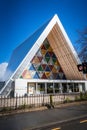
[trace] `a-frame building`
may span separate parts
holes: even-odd
[[[42,93],[64,92],[75,91],[82,91],[83,88],[86,89],[85,82],[85,78],[82,72],[79,72],[77,66],[80,62],[80,61],[76,52],[65,31],[57,15],[55,15],[52,19],[48,21],[41,27],[32,35],[25,41],[21,44],[14,50],[7,68],[6,74],[7,76],[7,80],[5,85],[0,92],[1,95],[9,95],[12,90],[13,92],[13,87],[14,89],[15,95],[35,94]]]

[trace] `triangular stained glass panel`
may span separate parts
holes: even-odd
[[[32,79],[34,75],[35,75],[36,71],[29,71],[31,75]]]
[[[47,66],[45,70],[46,71],[50,71],[50,68]]]
[[[41,62],[43,58],[42,56],[38,56],[39,61]]]
[[[47,50],[50,46],[48,42],[47,40],[44,44],[44,45],[46,48]]]
[[[47,65],[46,64],[42,64],[43,70],[45,70]]]
[[[41,78],[42,79],[47,79],[46,75],[44,74],[46,73],[44,73]]]
[[[59,73],[60,80],[61,79],[63,79],[63,73]]]
[[[57,59],[56,58],[52,58],[53,63],[55,64],[55,63]]]
[[[45,49],[47,48],[43,45],[42,44],[41,49],[47,50]]]
[[[33,64],[36,63],[38,64],[39,62],[39,60],[37,56],[35,56],[32,62]]]
[[[32,63],[29,69],[30,70],[36,71],[35,70],[35,69],[33,65]]]
[[[54,65],[54,64],[51,57],[50,58],[50,59],[48,63],[50,65]]]
[[[54,65],[55,68],[58,72],[58,66],[56,65]]]
[[[53,53],[52,57],[55,58],[56,58],[56,55]]]
[[[60,70],[60,66],[58,64],[57,68],[58,72]]]
[[[27,67],[28,71],[31,65],[31,62]]]
[[[45,56],[46,52],[46,50],[42,49],[41,50],[42,56]]]
[[[27,71],[28,70],[24,70],[22,74],[22,77],[24,77]]]
[[[50,70],[54,69],[53,68],[53,65],[49,65]]]
[[[58,71],[54,66],[52,70],[53,73],[57,73]]]
[[[50,73],[50,79],[53,79],[53,73]]]
[[[40,63],[38,64],[33,64],[33,65],[36,71],[40,65]]]
[[[39,71],[37,72],[40,78],[42,77],[43,73],[43,71]]]
[[[33,78],[36,79],[40,78],[39,77],[38,73],[36,72]]]
[[[22,77],[25,79],[30,79],[31,77],[30,72],[27,70],[26,70],[22,73]]]
[[[45,56],[46,57],[50,57],[49,53],[47,52]]]
[[[59,72],[63,72],[62,67],[61,69],[60,67]]]
[[[50,57],[45,57],[46,62],[48,63],[50,59]]]
[[[63,75],[63,79],[66,79],[66,77],[67,76]]]
[[[53,52],[52,48],[50,47],[49,46],[48,51]]]
[[[43,67],[40,65],[37,70],[39,71],[43,71]]]
[[[58,74],[57,73],[53,73],[53,79],[56,79]]]
[[[46,77],[50,77],[50,72],[45,72]]]
[[[41,62],[41,64],[47,64],[47,62],[44,57]]]
[[[56,78],[56,79],[60,79],[59,73]]]
[[[51,57],[53,56],[53,52],[51,51],[49,51],[50,58]]]

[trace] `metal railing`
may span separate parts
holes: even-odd
[[[1,96],[0,99],[0,110],[4,109],[2,108],[15,109],[20,109],[29,108],[27,109],[31,108],[35,108],[38,107],[47,106],[48,103],[49,105],[52,104],[55,106],[61,103],[62,103],[67,99],[71,101],[74,101],[76,96],[79,96],[79,93],[74,93],[70,94],[66,93],[64,94],[53,94],[47,95],[49,94],[43,95],[45,94],[41,95],[42,94],[38,95],[33,95],[27,96],[23,97],[25,96],[17,97],[19,96],[13,97],[15,98]]]

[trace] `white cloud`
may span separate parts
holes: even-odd
[[[4,80],[4,76],[8,63],[6,62],[2,63],[0,65],[0,81],[3,81]]]

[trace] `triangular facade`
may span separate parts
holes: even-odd
[[[77,54],[70,41],[59,19],[57,15],[55,15],[52,19],[45,24],[39,29],[30,37],[13,51],[13,53],[7,69],[7,72],[11,72],[9,74],[9,78],[1,93],[3,93],[6,89],[10,81],[13,80],[20,78],[25,79],[49,79],[56,80],[60,79],[65,80],[84,80],[84,78],[83,74],[79,72],[77,68],[77,64],[81,62],[80,61]]]

